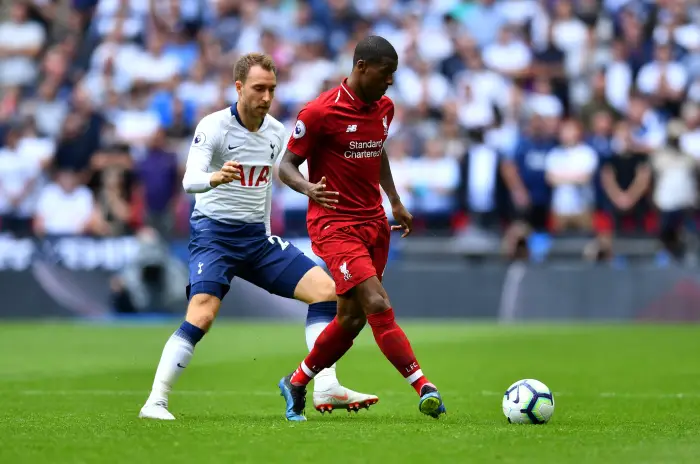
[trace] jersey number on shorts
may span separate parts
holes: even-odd
[[[275,245],[275,243],[277,243],[283,251],[291,244],[287,241],[284,241],[283,239],[278,236],[273,235],[268,237],[268,241],[272,244]]]
[[[269,178],[270,170],[269,166],[240,166],[241,175],[240,184],[245,187],[256,187],[269,184]]]

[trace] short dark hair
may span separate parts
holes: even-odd
[[[360,60],[364,61],[371,64],[378,64],[386,59],[398,61],[398,56],[395,49],[388,40],[380,36],[368,36],[360,41],[355,47],[353,59],[353,66]]]
[[[240,57],[236,62],[233,69],[234,81],[240,81],[244,84],[246,80],[251,68],[255,66],[260,66],[265,70],[273,72],[276,76],[277,70],[273,60],[269,55],[258,53],[249,53]]]

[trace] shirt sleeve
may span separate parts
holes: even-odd
[[[183,178],[183,187],[187,193],[203,193],[212,189],[210,182],[213,174],[210,170],[210,166],[214,152],[218,149],[219,136],[215,122],[207,116],[198,123],[188,155],[186,165],[186,171]]]
[[[323,108],[316,104],[308,104],[299,112],[296,123],[288,143],[287,149],[296,155],[306,159],[310,156],[323,134]]]

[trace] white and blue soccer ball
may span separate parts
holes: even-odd
[[[528,424],[543,424],[548,422],[553,414],[555,405],[553,395],[550,389],[543,383],[534,379],[524,379],[516,382],[507,389],[504,395],[502,403],[503,412],[509,423]]]

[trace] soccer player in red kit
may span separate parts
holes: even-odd
[[[300,111],[294,131],[280,165],[279,174],[282,181],[293,189],[310,197],[307,224],[313,251],[324,260],[334,279],[339,300],[337,316],[319,336],[311,352],[295,371],[280,381],[279,388],[287,403],[286,418],[298,421],[304,415],[306,386],[319,371],[332,365],[348,351],[367,321],[371,327],[376,341],[385,356],[414,388],[420,397],[419,411],[436,418],[445,411],[445,406],[437,389],[423,374],[405,334],[396,322],[388,296],[381,282],[388,256],[391,230],[403,230],[403,238],[411,233],[412,217],[401,202],[395,188],[387,155],[383,148],[394,113],[394,103],[384,95],[398,66],[398,56],[392,45],[382,37],[370,36],[359,42],[355,48],[352,74],[337,87],[322,94]],[[390,227],[382,205],[381,186],[390,199],[394,217],[400,225]],[[308,161],[309,181],[300,173],[299,167],[304,161]]]

